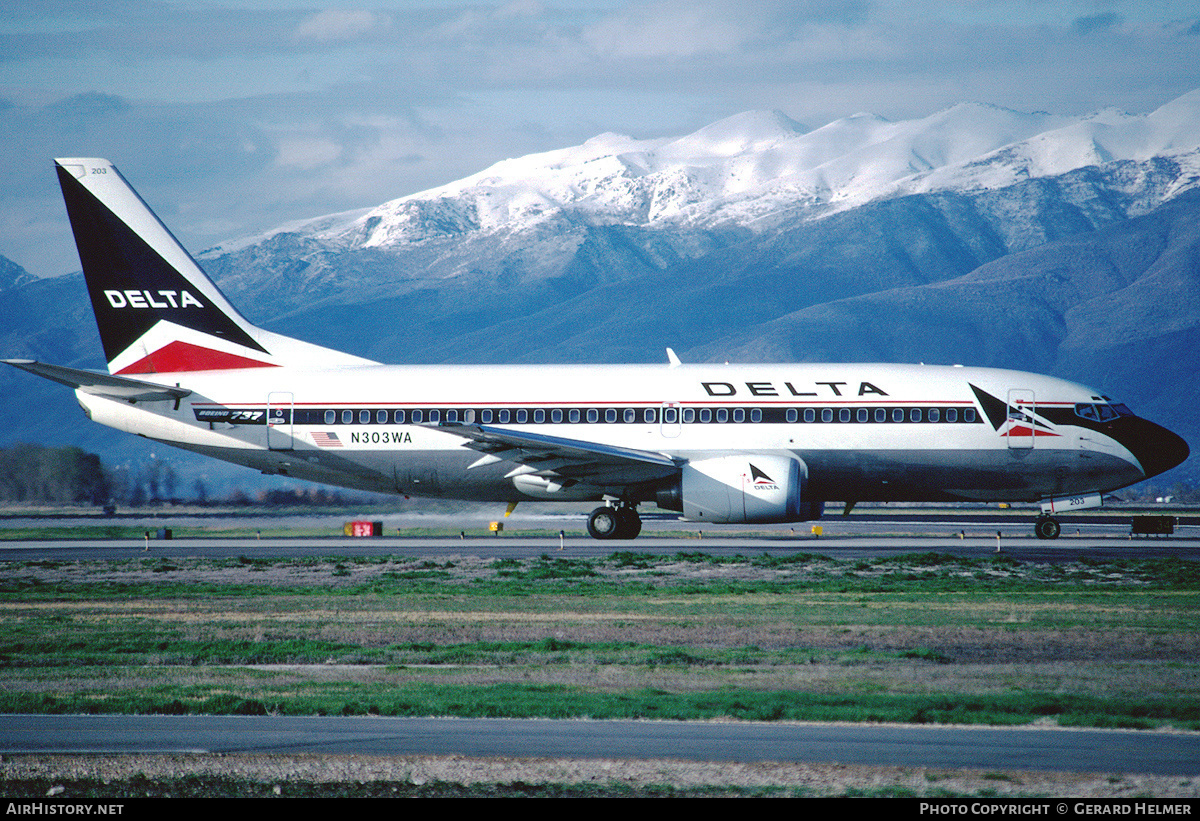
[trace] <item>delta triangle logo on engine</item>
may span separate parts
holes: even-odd
[[[752,463],[749,463],[751,474],[751,485],[754,490],[764,491],[773,490],[778,490],[779,488],[775,481]]]

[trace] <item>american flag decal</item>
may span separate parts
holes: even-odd
[[[314,443],[319,447],[341,447],[343,446],[335,432],[312,432]]]

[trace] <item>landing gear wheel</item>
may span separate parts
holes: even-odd
[[[1041,516],[1035,524],[1035,533],[1039,539],[1048,540],[1056,539],[1060,534],[1061,528],[1057,520],[1049,516]]]
[[[623,507],[618,509],[618,515],[621,523],[619,529],[619,534],[616,538],[629,539],[635,538],[640,534],[642,527],[642,523],[640,518],[635,509],[628,507]]]
[[[606,506],[595,509],[589,516],[587,526],[589,536],[598,539],[635,539],[642,529],[642,522],[635,509],[631,507],[613,507]]]
[[[590,536],[597,539],[609,539],[618,538],[621,529],[621,519],[618,508],[605,506],[596,509],[588,516],[587,529]]]

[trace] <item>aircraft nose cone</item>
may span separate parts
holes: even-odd
[[[1177,466],[1187,459],[1191,450],[1183,438],[1161,426],[1143,419],[1134,417],[1121,420],[1123,424],[1116,437],[1140,462],[1147,478],[1158,475]]]

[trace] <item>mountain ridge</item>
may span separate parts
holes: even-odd
[[[963,103],[918,119],[894,122],[872,115],[856,115],[807,131],[779,112],[745,111],[684,136],[642,139],[612,133],[599,135],[577,146],[505,160],[466,178],[387,202],[368,210],[324,217],[287,229],[341,247],[386,247],[475,231],[522,230],[567,212],[575,220],[644,225],[666,220],[712,227],[726,223],[749,227],[770,214],[803,208],[814,218],[884,198],[945,190],[995,189],[1030,178],[1058,176],[1086,166],[1171,156],[1187,167],[1174,194],[1200,184],[1200,94],[1199,90],[1171,101],[1145,116],[1103,110],[1079,119],[1041,113],[1027,114],[981,103]],[[231,252],[255,240],[245,239],[205,250],[204,259]]]

